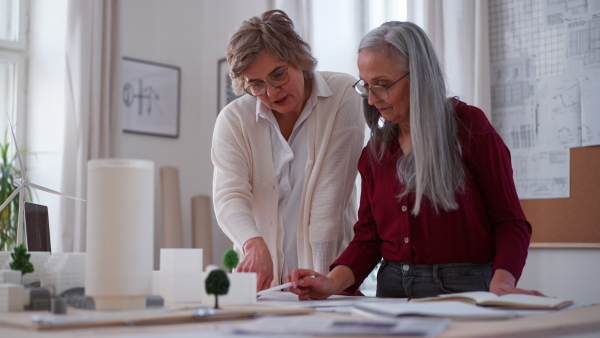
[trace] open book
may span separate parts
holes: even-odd
[[[380,303],[376,302],[358,303],[353,306],[352,313],[369,318],[392,317],[416,316],[437,317],[450,318],[464,320],[483,319],[487,320],[492,319],[500,319],[513,318],[518,315],[511,310],[495,309],[482,307],[458,301],[448,301],[439,303],[427,302],[422,303],[390,302]]]
[[[490,292],[477,291],[473,292],[468,292],[449,294],[444,294],[433,297],[411,299],[410,302],[452,301],[461,301],[483,306],[488,306],[518,309],[560,309],[573,303],[573,301],[556,298],[519,294],[509,294],[498,296]]]

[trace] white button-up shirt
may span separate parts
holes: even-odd
[[[258,117],[268,120],[270,124],[270,133],[273,162],[279,186],[278,221],[278,252],[282,252],[284,258],[282,276],[290,274],[292,270],[298,268],[297,237],[297,230],[301,204],[308,154],[308,145],[306,120],[316,105],[318,96],[332,96],[331,90],[319,72],[313,72],[313,84],[311,94],[294,126],[288,141],[282,135],[278,124],[271,110],[262,104],[257,112]]]

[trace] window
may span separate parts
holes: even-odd
[[[23,123],[19,123],[24,115],[25,66],[27,41],[26,40],[27,8],[28,0],[0,0],[0,116],[0,130],[2,138],[8,125],[6,114],[8,113],[13,124],[17,125],[18,131],[24,128]]]
[[[407,15],[407,0],[370,0],[364,3],[365,9],[365,19],[364,17],[365,29],[364,34],[373,29],[388,21],[406,21]]]

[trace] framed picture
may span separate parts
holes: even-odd
[[[217,114],[228,104],[234,100],[238,97],[233,91],[232,86],[232,81],[229,75],[229,65],[226,59],[225,58],[218,60],[218,109]]]
[[[124,132],[177,138],[179,134],[180,83],[180,71],[179,67],[125,57],[122,61],[122,127]]]

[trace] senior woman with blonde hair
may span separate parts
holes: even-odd
[[[356,220],[356,201],[354,186],[357,173],[356,167],[364,141],[364,120],[361,115],[361,103],[352,86],[356,79],[346,74],[315,71],[316,61],[310,52],[310,47],[294,30],[293,23],[285,13],[279,10],[272,10],[244,21],[231,36],[226,50],[234,91],[247,94],[232,102],[219,113],[214,130],[212,149],[212,159],[214,166],[213,191],[214,207],[218,223],[226,235],[233,241],[235,249],[243,255],[236,271],[257,273],[257,290],[281,284],[283,277],[296,268],[307,268],[325,273],[332,262],[345,248],[352,237],[352,226]]]
[[[355,291],[376,265],[382,260],[377,279],[377,296],[408,298],[434,296],[440,294],[471,291],[490,291],[497,294],[516,293],[541,294],[536,291],[518,289],[516,285],[525,263],[532,228],[521,209],[514,185],[509,151],[481,110],[447,95],[443,72],[428,37],[417,25],[407,22],[388,22],[368,33],[359,45],[358,64],[360,79],[353,87],[364,101],[366,121],[371,130],[371,138],[358,163],[362,181],[362,192],[354,238],[348,247],[332,265],[328,276],[309,270],[297,269],[287,278],[293,282],[291,291],[298,294],[300,299],[321,299],[345,289],[349,292]]]

